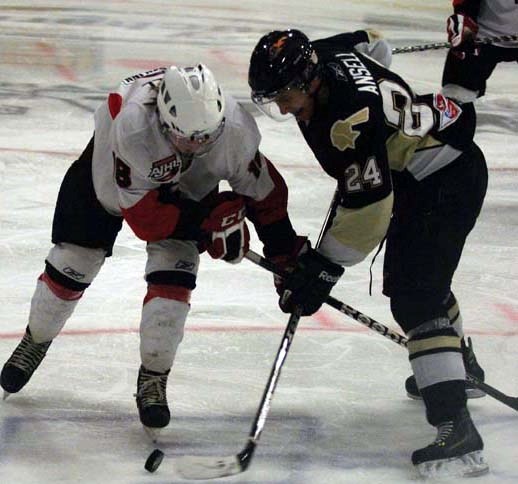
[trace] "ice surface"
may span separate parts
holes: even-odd
[[[0,359],[3,365],[26,326],[30,298],[48,250],[53,208],[62,176],[92,135],[92,110],[122,78],[146,68],[172,63],[187,64],[203,61],[213,69],[226,89],[243,101],[248,101],[246,74],[249,55],[259,36],[274,28],[298,27],[314,38],[368,26],[382,30],[395,47],[445,40],[444,27],[450,2],[368,0],[312,2],[158,0],[18,1],[0,5]],[[233,455],[243,448],[288,318],[277,309],[270,274],[247,261],[233,267],[204,256],[185,336],[167,390],[173,413],[172,424],[163,432],[161,448],[167,455],[157,474],[146,473],[143,463],[153,447],[139,424],[133,396],[139,363],[138,326],[143,295],[144,245],[124,227],[114,251],[27,388],[0,405],[0,483],[5,484],[98,483],[110,484],[183,482],[173,467],[175,455]],[[406,398],[403,384],[410,371],[404,350],[328,307],[301,322],[287,360],[255,458],[247,473],[217,482],[320,484],[399,484],[419,479],[410,462],[411,451],[432,441],[436,431],[426,424],[422,404]],[[468,241],[453,287],[462,307],[466,332],[471,335],[490,384],[512,395],[518,395],[518,265],[518,65],[499,65],[489,83],[487,94],[478,104],[479,121],[477,137],[490,166],[490,185],[481,218]],[[263,135],[262,150],[280,168],[290,187],[290,209],[296,229],[316,240],[332,194],[333,184],[319,168],[295,126],[257,118]],[[470,410],[485,441],[485,456],[491,472],[477,481],[483,483],[518,483],[518,414],[488,397],[470,402]],[[381,295],[381,255],[374,265],[374,295],[368,297],[369,260],[347,271],[332,295],[397,330],[386,299]],[[393,67],[421,92],[439,89],[444,50],[394,56]],[[261,250],[255,238],[252,247]]]

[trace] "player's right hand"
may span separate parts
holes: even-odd
[[[473,45],[478,29],[478,24],[469,16],[461,14],[452,14],[447,20],[447,28],[448,40],[453,48],[461,48],[467,46]]]
[[[277,255],[269,258],[275,265],[280,272],[287,274],[293,271],[297,263],[297,258],[302,254],[311,248],[311,244],[306,236],[296,236],[292,247],[289,253]],[[273,275],[275,288],[280,297],[284,291],[284,278],[278,275]]]

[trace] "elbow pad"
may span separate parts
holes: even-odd
[[[392,60],[392,49],[389,43],[383,38],[379,32],[372,30],[366,30],[369,40],[369,42],[363,42],[356,45],[355,49],[359,52],[370,57],[387,68],[390,68]]]

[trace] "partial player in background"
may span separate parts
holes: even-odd
[[[230,96],[224,95],[210,70],[202,64],[192,67],[159,68],[127,78],[95,112],[95,133],[82,155],[71,165],[62,182],[55,210],[52,232],[53,243],[32,299],[27,330],[21,342],[4,365],[1,375],[1,384],[6,393],[16,393],[27,383],[105,261],[110,255],[124,219],[138,237],[147,242],[147,262],[145,270],[147,292],[144,298],[140,326],[140,344],[141,364],[138,376],[136,399],[141,422],[146,428],[157,429],[169,424],[170,414],[166,396],[167,379],[181,341],[200,262],[200,253],[206,249],[212,257],[237,264],[248,250],[249,233],[244,216],[253,222],[267,257],[279,257],[293,252],[297,239],[287,213],[287,188],[281,175],[259,150],[260,135],[253,117]],[[218,193],[218,185],[221,180],[227,180],[233,191]]]
[[[368,34],[362,31],[311,41],[299,30],[272,31],[260,39],[251,56],[249,78],[253,101],[265,112],[276,119],[295,117],[302,133],[321,166],[337,183],[337,200],[326,227],[321,245],[316,250],[306,246],[293,257],[292,271],[281,284],[279,304],[283,311],[288,312],[301,305],[304,315],[312,314],[319,309],[346,268],[359,263],[386,238],[384,269],[384,294],[390,297],[392,314],[409,338],[409,359],[425,404],[427,419],[438,431],[436,441],[412,453],[412,462],[424,476],[449,473],[475,476],[488,471],[482,455],[483,443],[468,411],[459,309],[451,285],[466,239],[480,213],[487,186],[487,169],[483,154],[473,141],[475,117],[472,103],[460,106],[441,94],[417,96],[403,79],[389,70],[390,48],[369,49],[375,60],[354,48],[368,41]]]
[[[516,35],[518,31],[518,0],[453,0],[454,14],[447,19],[448,40],[452,46],[447,55],[442,77],[442,94],[461,103],[474,101],[485,94],[487,81],[498,64],[502,62],[518,62],[518,41],[510,41],[491,44],[475,44],[476,38],[509,35]],[[470,373],[484,381],[484,372],[477,362],[472,347],[471,338],[462,338],[463,355],[466,367]],[[405,383],[408,396],[415,399],[421,398],[414,376],[410,376]],[[482,391],[467,383],[467,393],[469,398],[478,398],[485,395]],[[453,307],[452,316],[460,321],[461,316],[457,307]]]
[[[444,67],[442,82],[443,87],[442,93],[461,102],[471,102],[485,94],[486,84],[498,63],[505,62],[518,62],[518,41],[500,42],[493,44],[481,44],[475,45],[474,40],[478,37],[486,37],[508,35],[516,35],[518,31],[518,0],[453,0],[454,14],[449,17],[447,21],[448,40],[452,46],[448,53]]]

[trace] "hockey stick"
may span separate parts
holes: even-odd
[[[265,423],[271,405],[271,401],[279,379],[282,367],[286,358],[297,328],[301,313],[301,309],[296,306],[295,311],[291,314],[269,376],[268,382],[263,393],[262,399],[250,431],[246,445],[238,454],[227,456],[182,456],[177,458],[174,463],[176,470],[182,477],[192,480],[213,479],[235,475],[245,471],[249,467]],[[144,468],[150,472],[155,472],[163,461],[164,453],[156,448],[148,457]]]
[[[326,303],[339,311],[378,333],[400,345],[406,347],[409,340],[404,336],[346,304],[338,300],[331,296],[327,296]],[[495,399],[515,410],[518,411],[518,397],[513,397],[505,394],[474,376],[468,373],[466,376],[469,382]],[[260,266],[273,273],[282,277],[283,275],[275,265],[260,255],[250,250],[245,257],[252,262]]]
[[[292,342],[300,317],[301,308],[296,308],[290,317],[274,362],[267,385],[264,391],[261,402],[250,431],[246,445],[239,454],[228,456],[183,456],[176,459],[175,468],[182,477],[195,480],[219,478],[238,474],[245,471],[249,467],[265,423],[270,407],[272,398],[280,376],[281,370]]]
[[[301,314],[302,309],[296,306],[290,317],[274,362],[267,385],[264,391],[261,402],[249,434],[248,441],[242,451],[235,455],[227,456],[183,456],[176,459],[176,471],[185,478],[194,480],[211,479],[235,475],[245,471],[249,466],[266,421],[275,389],[280,377],[280,373],[296,331]],[[161,464],[165,454],[159,449],[155,449],[148,457],[145,463],[145,469],[151,472],[155,472]],[[316,247],[319,246],[326,228],[339,197],[339,191],[336,189],[328,210],[325,220],[317,240]],[[260,255],[250,252],[260,259]]]
[[[417,45],[402,47],[392,48],[392,54],[396,54],[418,52],[430,50],[434,50],[451,48],[451,44],[448,42],[442,42],[438,43],[432,43]],[[513,34],[511,35],[506,35],[490,37],[483,37],[475,40],[475,45],[488,44],[493,44],[497,42],[510,41],[518,41],[518,34]]]
[[[322,239],[325,233],[328,228],[328,226],[332,221],[332,216],[339,202],[339,192],[338,187],[335,190],[334,194],[329,206],[326,216],[322,225],[321,230],[317,239],[316,247],[319,247]]]

